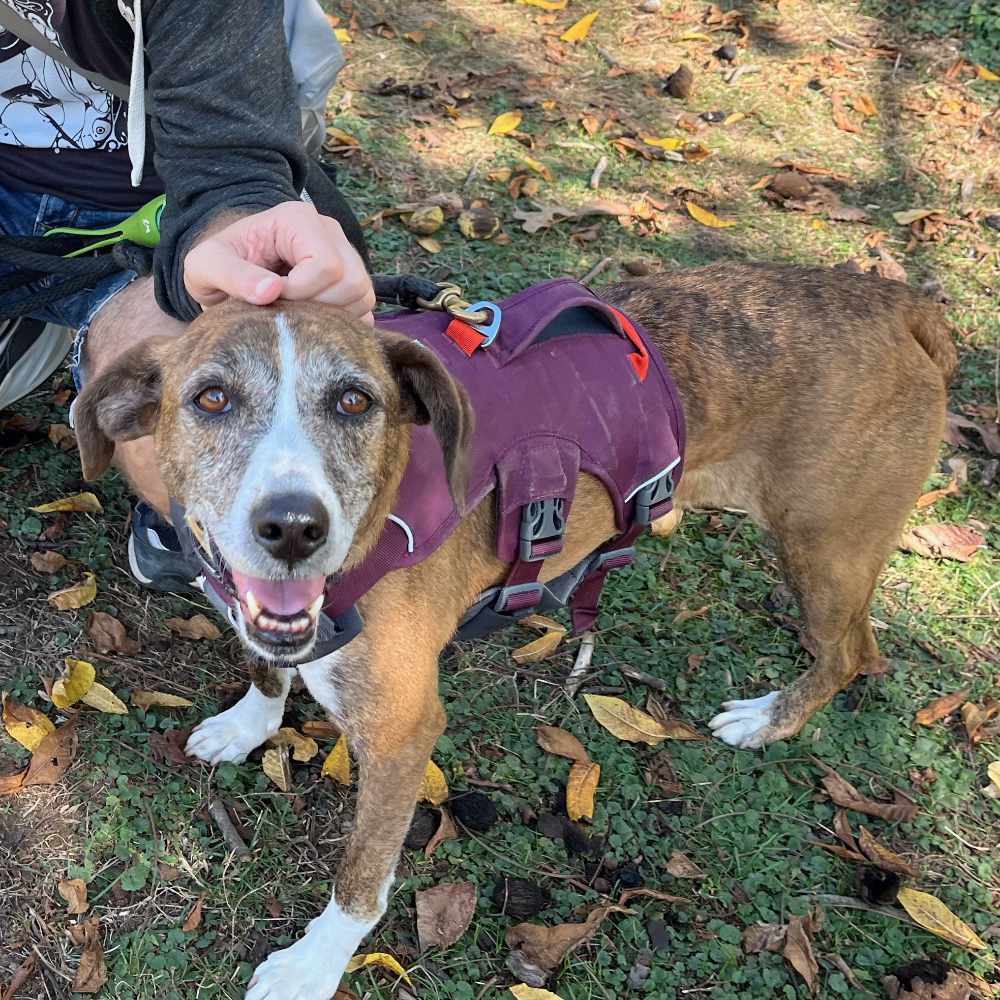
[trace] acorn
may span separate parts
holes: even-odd
[[[720,60],[727,62],[734,62],[738,56],[738,48],[733,44],[729,43],[721,46],[712,53]]]
[[[665,80],[663,90],[671,96],[680,99],[687,99],[690,95],[693,86],[694,76],[690,68],[683,64]]]
[[[468,240],[489,240],[500,230],[500,220],[492,210],[487,207],[474,207],[463,211],[459,214],[457,223],[460,231]]]
[[[487,832],[499,819],[496,807],[489,797],[482,793],[473,791],[462,794],[450,800],[448,804],[455,819],[469,829],[475,832]]]
[[[770,182],[769,187],[784,198],[799,200],[806,198],[812,193],[813,186],[809,178],[793,170],[777,173]]]
[[[444,211],[440,205],[426,205],[417,209],[405,218],[404,224],[412,232],[419,235],[430,235],[440,229],[444,221]]]
[[[418,808],[415,813],[408,833],[404,841],[404,846],[412,850],[424,848],[435,832],[440,822],[440,818],[437,813],[425,808]]]
[[[548,906],[551,902],[549,894],[533,880],[506,877],[495,886],[492,896],[494,902],[501,913],[522,920],[534,916]]]

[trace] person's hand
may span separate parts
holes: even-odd
[[[319,214],[313,206],[297,200],[236,220],[206,236],[188,252],[184,264],[184,281],[188,292],[202,307],[211,306],[231,296],[261,306],[282,299],[315,301],[340,306],[354,316],[370,323],[376,297],[364,264],[337,221]]]

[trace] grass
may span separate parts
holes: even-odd
[[[340,161],[343,186],[363,216],[447,190],[486,199],[504,222],[501,239],[470,243],[450,221],[437,235],[443,250],[430,256],[393,216],[368,227],[377,269],[458,278],[473,297],[500,296],[550,276],[584,273],[611,257],[596,282],[618,278],[623,261],[682,267],[724,257],[830,264],[870,255],[864,239],[879,229],[915,284],[933,278],[946,291],[962,359],[951,408],[996,406],[999,323],[995,309],[997,235],[977,221],[913,246],[891,213],[921,207],[998,212],[996,83],[944,76],[968,40],[912,37],[890,8],[876,18],[841,0],[742,4],[753,33],[740,61],[760,68],[727,86],[709,53],[736,35],[701,24],[702,5],[667,0],[660,15],[643,15],[637,3],[600,0],[552,15],[513,3],[449,0],[432,5],[395,1],[338,11],[355,38],[331,120],[360,140],[360,150]],[[603,766],[593,830],[619,864],[635,863],[645,884],[692,899],[690,907],[638,900],[565,963],[552,987],[563,1000],[605,1000],[628,994],[627,976],[656,919],[668,925],[669,947],[656,952],[640,997],[805,998],[809,991],[778,954],[742,955],[743,928],[805,912],[815,894],[857,895],[859,871],[809,843],[830,840],[834,809],[819,787],[818,757],[872,796],[903,787],[922,809],[911,824],[865,821],[878,838],[919,867],[916,886],[936,894],[992,944],[987,953],[967,953],[902,922],[864,911],[831,909],[816,941],[821,997],[858,995],[828,956],[841,955],[866,989],[880,996],[882,976],[915,957],[933,955],[994,978],[1000,886],[1000,807],[980,793],[998,742],[970,747],[956,718],[925,729],[913,725],[915,709],[965,684],[979,703],[996,692],[1000,675],[998,494],[981,482],[988,455],[942,446],[942,458],[967,457],[970,484],[913,520],[975,521],[988,546],[968,565],[896,553],[882,578],[872,611],[891,673],[857,681],[792,740],[759,753],[735,752],[711,741],[667,745],[682,792],[667,797],[644,778],[656,751],[614,741],[563,688],[576,643],[528,671],[514,669],[509,650],[528,636],[511,634],[449,650],[441,676],[450,725],[435,754],[455,791],[485,779],[502,818],[492,830],[445,844],[433,858],[405,851],[389,912],[365,948],[392,952],[410,968],[420,998],[471,1000],[508,996],[504,918],[489,897],[504,873],[538,879],[552,895],[543,923],[579,918],[600,900],[579,858],[523,822],[524,810],[544,813],[558,802],[568,765],[537,748],[532,727],[541,721],[571,729]],[[21,1000],[65,997],[77,962],[56,880],[82,876],[103,929],[110,977],[103,996],[121,998],[240,998],[252,969],[271,949],[290,943],[323,904],[351,816],[351,797],[319,775],[319,760],[295,767],[293,793],[282,794],[262,776],[257,759],[209,770],[158,759],[155,735],[191,725],[236,698],[246,680],[241,653],[231,634],[211,644],[172,639],[163,620],[205,609],[188,601],[140,592],[126,571],[127,491],[113,476],[97,484],[105,515],[72,515],[55,547],[72,562],[52,579],[38,575],[27,561],[46,522],[27,507],[79,489],[78,458],[49,444],[45,427],[67,416],[51,394],[70,383],[64,374],[17,408],[30,429],[6,429],[0,514],[0,683],[20,700],[46,708],[35,692],[69,654],[88,655],[87,612],[53,612],[45,596],[91,569],[100,582],[96,608],[118,616],[143,646],[135,657],[91,657],[102,680],[124,697],[136,688],[174,691],[196,701],[192,710],[81,716],[79,757],[61,784],[0,800],[0,984],[34,947],[41,970],[16,996]],[[779,575],[765,540],[736,513],[687,518],[675,537],[643,542],[635,569],[612,577],[600,622],[593,685],[642,705],[647,692],[619,671],[626,663],[664,679],[672,711],[703,723],[726,697],[760,694],[797,676],[809,659],[780,613]],[[522,162],[523,145],[485,133],[491,117],[522,102],[532,155],[552,171],[536,200],[576,205],[593,196],[587,181],[601,155],[609,158],[599,196],[634,202],[645,192],[662,205],[660,227],[592,218],[528,236],[511,217],[516,205],[490,171]],[[843,199],[870,211],[870,223],[813,225],[812,217],[770,206],[751,187],[782,154],[821,164],[851,178]],[[580,129],[578,115],[591,114],[649,134],[673,135],[684,108],[746,114],[745,119],[692,136],[714,152],[701,164],[645,162]],[[480,890],[476,919],[456,947],[418,956],[412,892],[441,882],[466,880]],[[459,130],[438,101],[372,93],[388,76],[449,91],[484,127]],[[231,804],[254,851],[242,862],[230,856],[204,809],[211,791]],[[833,127],[829,94],[869,92],[880,112],[852,135]],[[696,90],[685,106],[660,94],[658,83],[682,60],[695,70]],[[545,36],[600,8],[590,40],[576,47],[545,47]],[[383,973],[366,971],[348,979],[359,998],[402,995]],[[690,196],[738,225],[723,231],[699,227],[682,209]],[[670,877],[664,864],[675,848],[686,852],[707,874],[694,882]],[[320,712],[301,694],[290,701],[290,725]],[[0,731],[2,771],[27,756]],[[180,928],[201,893],[205,918],[195,932]],[[977,103],[969,115],[939,113],[947,101]],[[677,612],[705,607],[705,614],[673,625]],[[599,46],[630,72],[613,76]],[[714,41],[678,39],[709,30]]]

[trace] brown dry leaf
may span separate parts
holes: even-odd
[[[1000,712],[1000,703],[991,699],[982,707],[975,703],[969,702],[962,706],[962,720],[971,744],[976,745],[988,734],[982,730],[985,724]]]
[[[743,931],[742,942],[743,949],[746,954],[753,954],[765,951],[778,952],[784,947],[787,927],[783,924],[771,923],[758,923],[748,927]]]
[[[866,118],[878,116],[878,110],[872,97],[866,93],[861,93],[856,95],[852,99],[853,109]]]
[[[712,228],[727,228],[738,225],[736,221],[723,219],[710,212],[690,200],[685,203],[688,214],[696,221],[705,226]]]
[[[477,898],[476,886],[470,882],[441,884],[425,890],[418,890],[415,895],[418,940],[421,953],[433,947],[447,948],[456,943],[469,926],[475,913]]]
[[[940,499],[944,497],[956,495],[960,494],[960,487],[955,479],[951,479],[946,487],[933,490],[921,495],[917,500],[915,505],[917,509],[923,509],[932,505]]]
[[[526,984],[521,984],[510,986],[509,990],[517,1000],[563,1000],[558,995],[546,989],[537,987],[530,986]],[[530,2],[530,0],[521,0],[521,2]]]
[[[928,558],[948,558],[963,562],[969,562],[985,543],[985,538],[977,531],[963,524],[937,522],[920,526],[904,531],[899,547]]]
[[[525,154],[521,154],[520,160],[536,173],[543,177],[547,181],[553,181],[553,175],[549,167],[538,160]]]
[[[942,214],[942,210],[934,208],[932,209],[912,209],[893,213],[893,219],[900,225],[906,226],[929,217],[933,215]]]
[[[484,120],[476,116],[463,116],[459,115],[453,119],[453,124],[460,129],[465,130],[482,127],[484,124]]]
[[[458,831],[452,817],[447,809],[442,808],[440,821],[437,829],[424,848],[424,853],[427,858],[431,858],[439,846],[444,842],[458,838]]]
[[[640,887],[626,890],[619,896],[617,907],[623,907],[631,900],[637,898],[648,898],[670,903],[687,905],[693,903],[690,899],[670,894],[659,890]]]
[[[130,699],[133,705],[143,710],[147,710],[152,707],[173,708],[191,707],[194,703],[183,697],[163,692],[136,690],[131,693]]]
[[[295,761],[304,763],[314,759],[319,749],[315,740],[298,732],[292,727],[281,727],[273,737],[269,738],[267,742],[269,746],[277,747],[286,746],[290,747],[292,751],[292,757]]]
[[[537,924],[523,923],[510,927],[506,933],[506,942],[509,948],[519,950],[530,963],[538,967],[547,975],[551,974],[561,963],[567,954],[591,938],[607,915],[613,912],[621,912],[621,907],[603,905],[593,910],[583,923],[566,923],[549,927]]]
[[[87,884],[81,879],[76,878],[67,880],[60,880],[57,884],[57,889],[59,893],[67,903],[67,913],[71,915],[80,915],[87,911],[89,904],[87,900]]]
[[[838,171],[801,161],[778,158],[771,164],[776,168],[783,168],[790,169],[802,174],[808,174],[827,177],[846,184],[851,179],[848,175]]]
[[[433,761],[429,759],[418,795],[418,801],[425,801],[436,806],[441,805],[448,799],[449,791],[446,778],[441,770]]]
[[[901,857],[878,842],[863,824],[859,834],[859,845],[861,850],[870,861],[883,870],[893,872],[911,878],[915,878],[917,874],[916,869],[905,861]]]
[[[103,513],[103,508],[96,495],[91,492],[82,492],[29,508],[35,513],[76,512]]]
[[[578,762],[572,764],[566,788],[566,806],[569,819],[575,821],[585,818],[589,820],[593,818],[594,802],[601,771],[600,765],[590,761]]]
[[[652,693],[647,696],[646,710],[662,727],[665,731],[668,739],[687,741],[703,741],[709,738],[699,732],[692,726],[682,720],[668,715],[664,706]]]
[[[334,723],[324,720],[307,720],[302,723],[300,728],[304,735],[317,739],[337,739],[340,735],[340,730]]]
[[[214,640],[221,637],[221,631],[203,614],[197,614],[188,619],[174,618],[167,619],[165,623],[172,633],[182,637],[193,640]]]
[[[838,129],[851,133],[859,133],[860,129],[857,124],[850,119],[847,115],[844,107],[842,98],[838,95],[834,95],[832,99],[832,115],[834,123]]]
[[[82,703],[107,714],[125,715],[129,714],[127,707],[111,690],[104,685],[95,681],[81,698]]]
[[[666,863],[666,869],[668,873],[677,878],[683,878],[700,879],[705,877],[705,873],[693,862],[687,854],[675,849]]]
[[[512,110],[501,114],[496,117],[490,126],[488,133],[490,135],[505,135],[515,130],[521,122],[524,114],[519,110]]]
[[[816,994],[818,987],[817,977],[819,969],[812,947],[812,934],[818,928],[811,914],[804,917],[796,916],[790,917],[787,928],[783,956],[786,960],[805,981],[811,993]]]
[[[964,688],[956,692],[942,696],[920,710],[916,714],[916,722],[922,725],[930,725],[944,718],[964,704],[970,693],[970,688]]]
[[[84,660],[68,657],[64,659],[65,667],[64,673],[54,682],[51,692],[52,701],[59,709],[66,709],[81,700],[95,682],[96,672],[92,664]]]
[[[947,906],[935,897],[927,893],[905,887],[898,892],[898,901],[914,921],[933,934],[960,947],[972,950],[983,950],[989,946],[967,925],[949,910]]]
[[[346,735],[341,735],[324,762],[322,769],[322,774],[331,778],[338,783],[347,786],[351,784],[349,751]]]
[[[844,808],[881,818],[889,822],[910,822],[920,811],[915,804],[896,791],[896,800],[893,804],[877,802],[861,794],[852,784],[842,777],[832,768],[814,757],[813,760],[825,773],[822,783],[835,804]]]
[[[656,753],[650,760],[649,766],[644,773],[644,778],[647,784],[654,785],[660,789],[667,795],[678,795],[683,789],[682,784],[677,781],[677,777],[673,767],[669,752],[665,749]]]
[[[21,787],[53,784],[60,780],[74,758],[76,751],[75,718],[46,736],[34,752],[28,768],[22,775]]]
[[[540,614],[531,614],[518,620],[518,625],[537,629],[543,631],[560,630],[565,631],[565,628],[560,623],[553,619]]]
[[[838,809],[833,823],[834,831],[843,843],[850,849],[855,852],[859,852],[860,848],[853,834],[848,816],[843,809]]]
[[[830,844],[812,840],[806,842],[811,845],[822,849],[852,863],[865,864],[866,860],[865,856],[859,852],[838,844]]]
[[[565,730],[555,726],[537,726],[535,729],[537,742],[542,749],[548,752],[565,757],[576,762],[590,762],[589,754],[577,738]]]
[[[584,16],[576,22],[560,36],[560,40],[564,42],[576,42],[584,40],[587,36],[594,22],[598,16],[599,11],[595,11]]]
[[[72,987],[73,991],[79,993],[94,994],[99,992],[108,980],[103,949],[100,938],[100,924],[98,918],[93,917],[88,920],[76,925],[71,928],[73,940],[78,944],[82,944],[84,951]]]
[[[608,696],[585,694],[584,698],[594,717],[599,724],[617,738],[631,742],[642,742],[653,747],[667,737],[667,731],[653,717],[635,708],[621,699]]]
[[[201,925],[203,912],[203,902],[207,893],[201,893],[197,899],[193,907],[182,925],[181,930],[185,932],[193,932]]]
[[[38,710],[20,703],[4,692],[2,715],[4,727],[9,735],[29,751],[34,752],[46,737],[55,730],[55,726],[48,717]]]
[[[97,593],[96,576],[92,573],[87,572],[82,583],[72,585],[48,595],[48,602],[58,610],[75,610],[87,605],[95,600]]]
[[[129,656],[136,654],[140,648],[139,643],[127,636],[124,625],[117,619],[111,615],[96,610],[91,615],[88,623],[87,632],[98,653],[105,654],[119,652]]]
[[[323,145],[327,148],[333,148],[356,147],[360,146],[359,140],[349,133],[335,126],[328,126],[326,130],[326,140]]]
[[[993,455],[1000,455],[1000,426],[993,420],[974,421],[948,410],[946,414],[946,432],[945,439],[959,447],[970,447],[970,443],[962,433],[963,428],[976,431],[980,436],[983,444],[988,452]]]
[[[565,629],[560,627],[556,629],[550,629],[537,638],[513,651],[512,658],[519,665],[539,662],[545,659],[557,649],[566,633]]]
[[[33,569],[37,572],[52,574],[57,572],[66,566],[68,561],[62,554],[52,550],[42,552],[32,552],[29,558]]]
[[[48,426],[48,437],[51,443],[63,451],[69,451],[76,447],[76,440],[74,432],[68,425],[61,423],[55,423]]]
[[[32,952],[14,971],[12,978],[6,989],[0,997],[4,1000],[13,1000],[23,985],[31,978],[35,971],[36,965],[36,956]]]
[[[426,236],[421,236],[416,239],[417,244],[427,252],[432,254],[436,254],[441,252],[443,248],[442,244],[437,240],[432,237]]]
[[[355,955],[346,966],[345,972],[350,973],[371,965],[375,965],[385,969],[397,976],[401,977],[407,984],[412,986],[412,981],[404,969],[394,957],[386,953],[371,953],[363,955]]]
[[[681,610],[674,618],[672,624],[675,626],[691,619],[703,617],[707,614],[710,609],[710,605],[706,605],[694,610]]]
[[[269,749],[264,752],[262,760],[262,769],[265,775],[283,792],[289,792],[291,787],[291,774],[287,747]]]

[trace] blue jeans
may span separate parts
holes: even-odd
[[[9,190],[0,184],[0,235],[42,235],[51,228],[65,226],[80,228],[103,228],[112,226],[127,218],[130,213],[80,207],[53,195]],[[41,309],[31,317],[41,321],[67,327],[77,332],[70,359],[74,382],[80,387],[79,367],[84,340],[91,323],[102,306],[137,277],[135,271],[120,271],[101,280],[93,288],[79,292]],[[64,280],[58,276],[48,276],[9,294],[13,297],[22,297]],[[12,267],[0,261],[0,277],[11,272]]]

